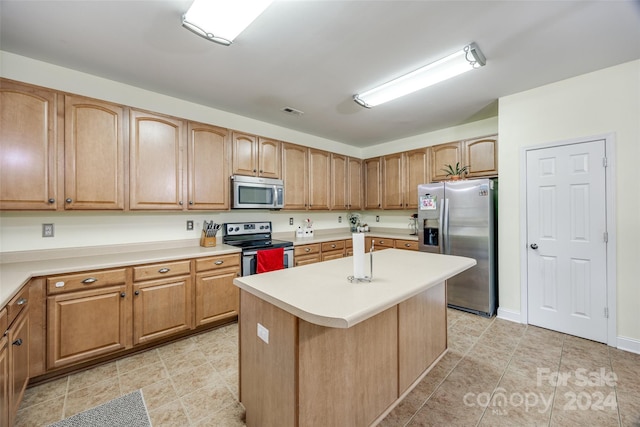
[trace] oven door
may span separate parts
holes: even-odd
[[[257,254],[258,250],[249,250],[247,251],[243,251],[242,256],[242,276],[246,276],[256,274],[257,264]],[[294,266],[294,252],[293,247],[284,248],[284,258],[283,260],[285,268],[290,268]]]

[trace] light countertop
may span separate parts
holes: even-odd
[[[50,275],[143,264],[183,259],[213,256],[242,252],[238,248],[220,243],[216,246],[211,248],[200,247],[197,243],[186,246],[178,246],[173,242],[161,243],[129,245],[128,249],[122,245],[100,248],[82,248],[64,249],[49,251],[38,251],[40,258],[34,259],[16,260],[0,264],[0,307],[4,306],[31,278]]]
[[[353,257],[349,257],[234,279],[236,286],[308,322],[323,326],[339,328],[348,328],[422,292],[475,265],[476,260],[469,258],[395,249],[388,249],[373,252],[373,282],[348,282],[347,277],[353,274]],[[369,254],[366,254],[365,272],[369,272]]]

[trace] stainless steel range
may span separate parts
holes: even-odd
[[[272,225],[269,220],[268,222],[257,222],[225,223],[223,227],[223,243],[241,248],[242,250],[242,276],[246,276],[256,274],[257,264],[257,257],[258,251],[267,249],[284,248],[284,257],[283,262],[286,269],[294,266],[294,251],[293,242],[277,240],[272,239]]]

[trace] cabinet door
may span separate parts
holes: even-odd
[[[325,151],[313,149],[309,149],[308,160],[309,158],[309,203],[308,208],[312,210],[328,210],[330,199],[331,177],[330,153]]]
[[[9,388],[8,353],[7,338],[1,335],[0,340],[0,426],[9,426],[9,404],[9,397],[8,386]]]
[[[77,96],[65,96],[65,209],[87,209],[122,210],[124,206],[124,146],[123,129],[124,107]]]
[[[281,142],[264,138],[258,138],[258,173],[260,177],[275,178],[280,178],[281,174]]]
[[[308,187],[307,148],[302,146],[288,143],[282,143],[282,156],[283,162],[282,167],[284,186],[284,209],[297,210],[306,210],[308,202]]]
[[[24,210],[55,210],[57,206],[56,194],[57,172],[56,102],[58,97],[55,92],[12,82],[2,79],[0,90],[0,209],[5,210],[13,209]]]
[[[331,155],[331,198],[330,209],[337,210],[343,210],[348,208],[348,196],[347,192],[348,184],[348,177],[347,173],[348,169],[347,157],[333,153]]]
[[[431,151],[431,181],[438,181],[450,179],[443,170],[448,164],[455,168],[456,163],[460,163],[460,167],[466,166],[463,163],[463,156],[461,142],[452,142],[454,143],[449,143],[437,145],[430,147]]]
[[[204,124],[189,122],[188,130],[188,209],[225,210],[229,208],[229,192],[230,185],[228,168],[230,152],[229,148],[228,130]]]
[[[405,209],[413,209],[417,210],[418,206],[418,193],[417,189],[418,185],[427,183],[429,182],[428,167],[428,149],[420,149],[404,153],[404,195],[403,200]]]
[[[381,184],[381,159],[378,158],[365,159],[365,183],[366,187],[365,194],[365,209],[380,209],[382,205]]]
[[[469,167],[469,171],[467,177],[492,177],[498,175],[498,161],[497,138],[495,136],[468,141],[465,141],[465,162]]]
[[[185,127],[184,122],[178,119],[131,110],[130,131],[130,210],[152,209],[177,210],[183,210],[184,179],[183,174],[185,170],[183,156],[185,133]]]
[[[382,189],[383,201],[382,205],[383,209],[403,209],[404,205],[403,196],[404,196],[403,175],[403,157],[402,153],[397,153],[382,157],[382,171],[383,175],[382,182]]]
[[[257,144],[257,137],[253,135],[245,134],[237,132],[232,132],[232,141],[233,151],[232,156],[233,174],[252,176],[256,176],[257,174],[258,155]]]
[[[180,276],[171,278],[159,280],[140,282],[134,284],[133,323],[133,345],[139,345],[160,338],[191,329],[193,315],[191,298],[192,290],[190,276]]]
[[[348,204],[347,209],[359,210],[362,209],[363,201],[363,190],[362,167],[362,160],[355,158],[349,158],[348,161]]]
[[[221,320],[226,319],[232,319],[238,315],[239,307],[239,289],[233,283],[234,278],[238,277],[240,272],[240,267],[222,270],[209,273],[198,273],[196,277],[196,290],[195,311],[196,327]]]
[[[127,326],[127,320],[130,316],[130,307],[131,301],[126,294],[126,286],[122,285],[83,291],[77,291],[48,297],[47,302],[48,319],[47,328],[48,340],[47,365],[49,369],[57,368],[93,359],[99,356],[127,348],[127,339],[130,335]]]
[[[9,351],[9,412],[9,425],[13,425],[13,421],[18,410],[29,379],[29,324],[28,309],[23,309],[21,313],[16,319],[7,332]]]

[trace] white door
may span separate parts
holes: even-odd
[[[606,206],[605,141],[599,140],[527,151],[526,158],[527,244],[527,277],[528,323],[600,342],[607,342]]]

